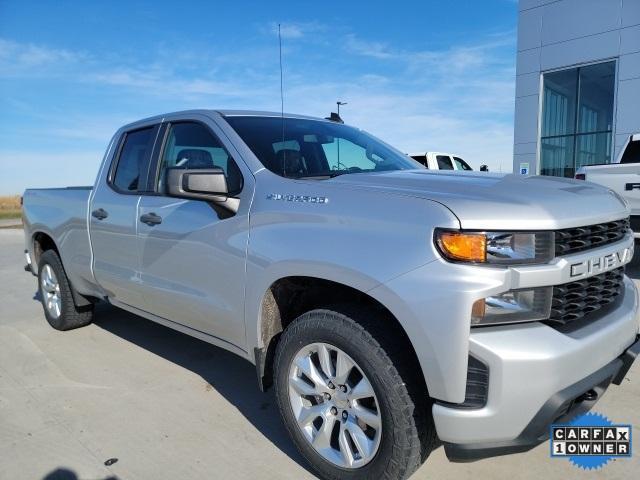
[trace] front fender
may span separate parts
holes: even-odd
[[[420,198],[359,188],[347,188],[326,182],[282,179],[265,170],[257,175],[256,192],[250,218],[250,237],[247,255],[247,276],[245,312],[248,351],[264,347],[261,338],[260,310],[264,296],[274,282],[284,277],[297,276],[313,277],[342,284],[366,293],[391,280],[439,258],[432,241],[435,227],[459,228],[458,219],[444,206],[436,202]],[[325,197],[326,202],[305,202],[304,198]]]

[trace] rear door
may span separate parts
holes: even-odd
[[[208,117],[195,117],[167,124],[164,145],[158,159],[156,187],[156,195],[142,197],[138,214],[138,228],[141,252],[141,276],[144,293],[145,311],[211,335],[240,347],[245,346],[244,305],[245,262],[248,237],[248,212],[253,189],[253,177],[231,146],[223,144],[220,139],[224,135]],[[237,212],[228,211],[218,205],[201,200],[166,197],[164,182],[166,167],[182,167],[191,169],[219,167],[225,171],[229,190],[241,201]]]
[[[148,191],[148,178],[151,155],[158,131],[157,124],[123,133],[108,170],[102,174],[96,186],[90,209],[90,234],[93,253],[93,267],[96,280],[107,293],[110,298],[129,305],[140,307],[142,298],[139,268],[139,246],[137,236],[137,210],[141,195]]]

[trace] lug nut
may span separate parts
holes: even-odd
[[[348,417],[348,413],[345,411],[343,411],[342,413],[342,417],[345,421]]]
[[[330,400],[331,399],[331,395],[330,394],[325,392],[323,395],[324,395],[324,399],[326,400]]]
[[[341,385],[340,388],[341,391],[346,393],[347,389],[348,388],[344,385]]]
[[[328,386],[331,389],[335,389],[335,387],[333,383],[331,381],[330,383],[329,381]]]
[[[330,411],[332,415],[337,415],[337,408],[335,407],[331,407]]]

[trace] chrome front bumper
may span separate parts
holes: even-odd
[[[547,426],[561,415],[548,405],[557,403],[559,397],[578,396],[594,388],[600,396],[622,367],[623,362],[619,359],[636,340],[638,333],[638,293],[634,282],[625,277],[624,297],[616,308],[601,318],[572,333],[562,333],[542,323],[537,323],[473,329],[470,338],[470,353],[489,367],[489,384],[487,404],[481,409],[461,409],[451,405],[436,403],[433,407],[433,416],[440,439],[444,442],[448,454],[455,460],[467,460],[529,449],[543,441]],[[591,407],[597,398],[590,403],[585,403],[582,407]],[[540,422],[544,428],[539,432]]]

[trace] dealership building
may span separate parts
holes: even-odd
[[[520,0],[519,5],[514,142],[514,173],[572,177],[576,169],[587,164],[609,163],[615,158],[631,134],[640,132],[640,0]]]

